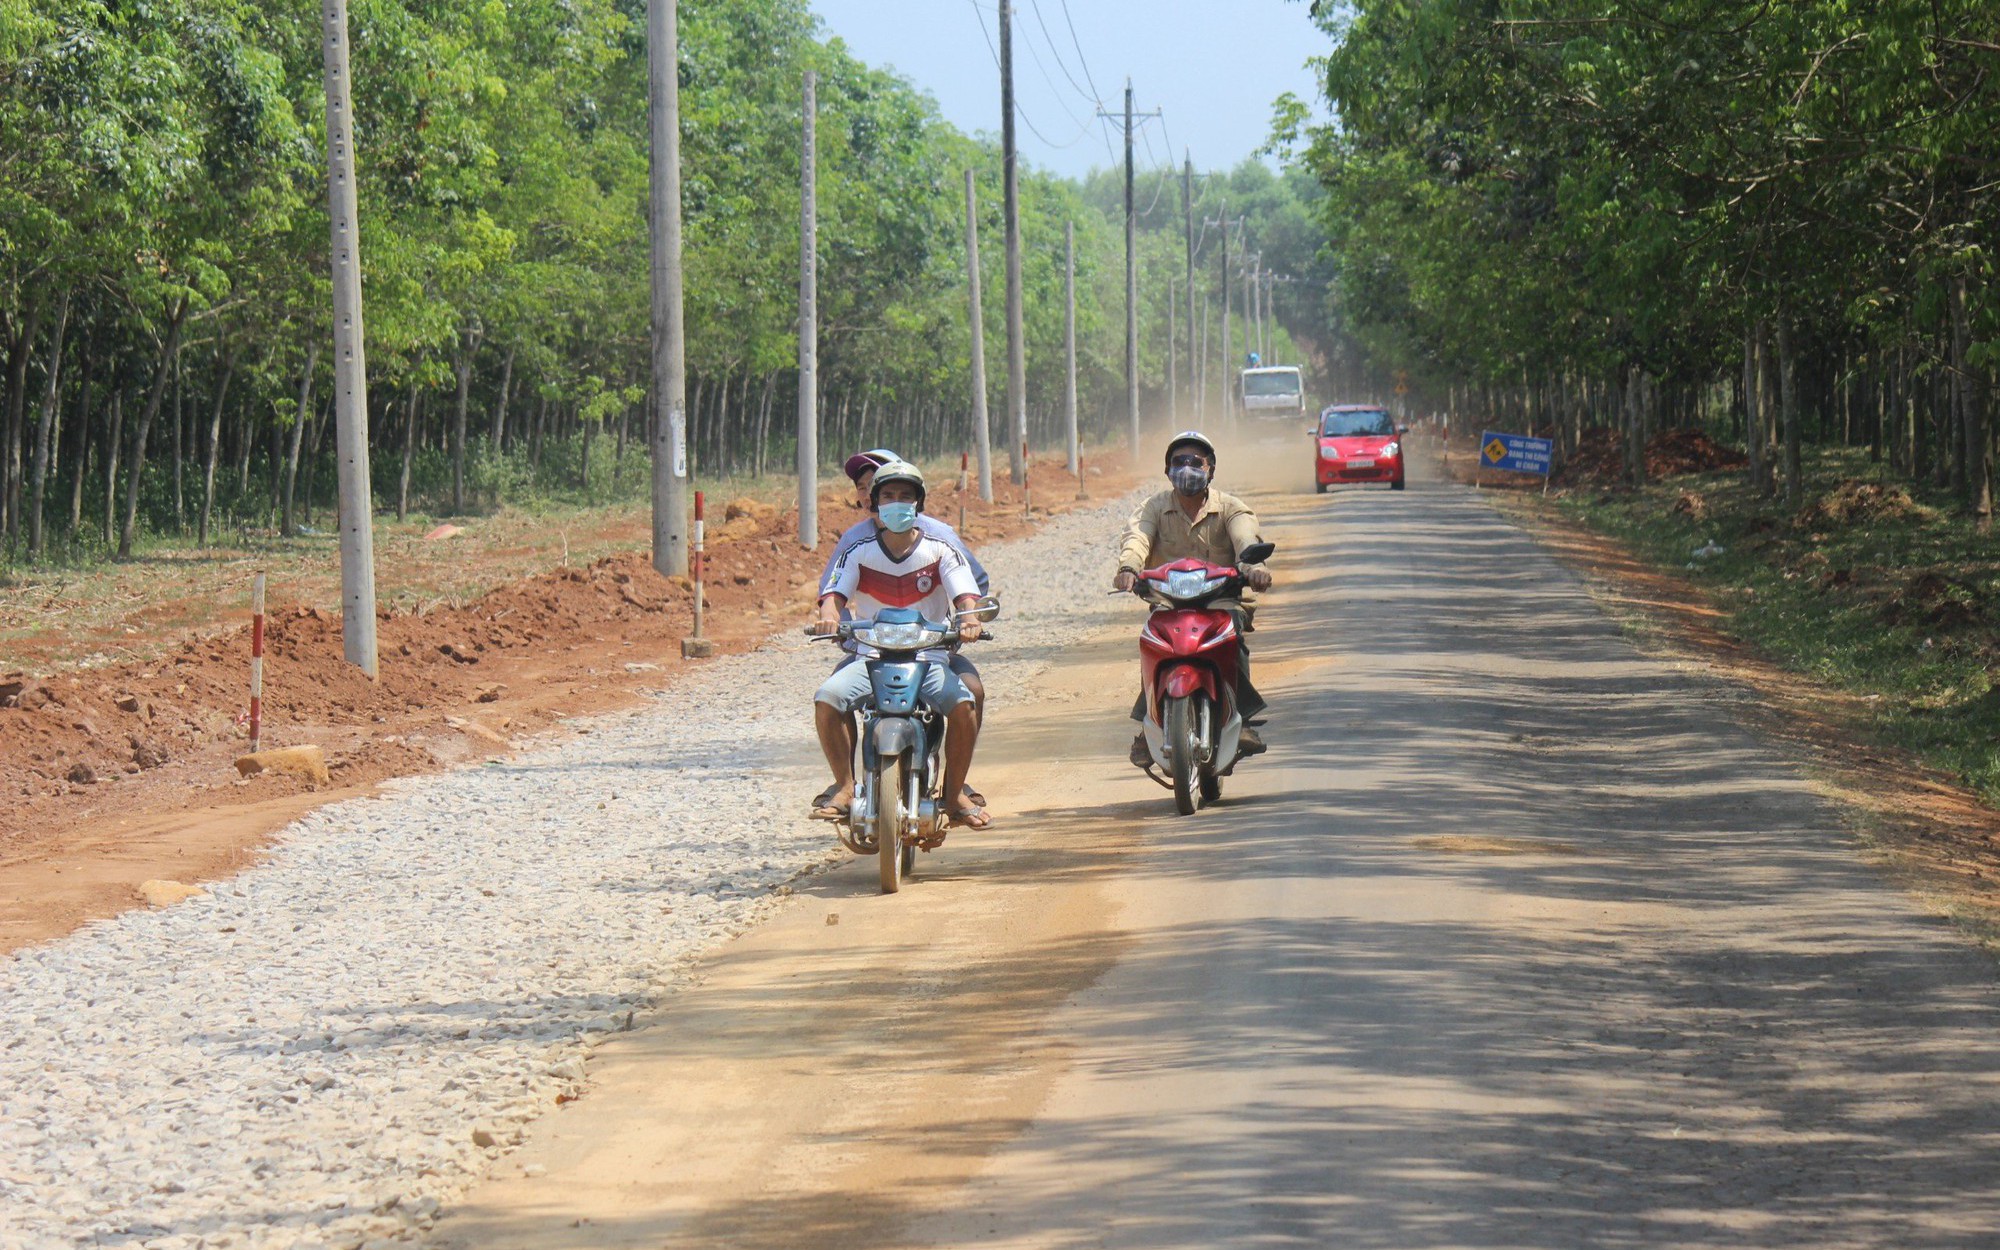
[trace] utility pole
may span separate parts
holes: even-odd
[[[1126,362],[1128,434],[1131,453],[1136,461],[1139,453],[1140,431],[1137,331],[1136,233],[1134,141],[1135,120],[1158,117],[1159,111],[1141,115],[1134,113],[1134,91],[1129,77],[1125,87],[1123,112],[1125,177],[1124,182],[1126,301]],[[1116,116],[1099,110],[1098,117]]]
[[[687,536],[688,478],[684,329],[678,69],[677,0],[648,0],[648,34],[650,147],[650,198],[652,381],[654,412],[651,482],[653,565],[663,576],[687,576],[689,565]]]
[[[1176,429],[1181,428],[1179,402],[1176,327],[1177,295],[1170,282],[1166,301],[1168,313],[1167,324],[1167,372],[1170,425]]]
[[[1200,424],[1204,403],[1196,381],[1198,370],[1195,363],[1200,359],[1195,343],[1195,238],[1192,211],[1192,169],[1191,154],[1185,148],[1182,185],[1184,225],[1186,252],[1186,322],[1189,338],[1190,408],[1197,426]]]
[[[1196,409],[1197,426],[1202,425],[1206,417],[1207,380],[1209,364],[1210,311],[1211,312],[1210,298],[1204,294],[1202,306],[1201,331],[1201,349],[1197,358],[1199,362],[1197,382],[1199,396]]]
[[[1065,338],[1066,371],[1065,380],[1065,427],[1068,457],[1068,471],[1079,478],[1079,490],[1082,490],[1077,410],[1076,320],[1074,246],[1074,224],[1072,219],[1065,224],[1065,293],[1066,297]]]
[[[1230,391],[1231,363],[1233,356],[1231,338],[1229,237],[1227,207],[1225,202],[1220,223],[1221,231],[1221,268],[1220,295],[1222,304],[1220,329],[1221,335],[1221,359],[1223,367],[1219,379],[1222,389],[1220,415],[1226,423],[1233,417],[1233,398]]]
[[[344,658],[374,680],[378,675],[375,592],[372,547],[372,489],[369,454],[358,215],[353,163],[347,14],[345,0],[323,0],[323,66],[328,138],[335,388]]]
[[[1258,283],[1257,270],[1261,260],[1261,253],[1249,253],[1246,246],[1243,276],[1244,286],[1244,308],[1246,343],[1246,352],[1255,351],[1261,355],[1262,345],[1262,320],[1257,298]]]
[[[972,394],[975,445],[978,469],[980,499],[990,503],[993,499],[990,433],[983,337],[983,316],[977,230],[977,208],[974,172],[969,169],[965,173],[967,255],[970,309]]]
[[[1011,42],[1012,0],[998,0],[999,54],[1002,91],[1003,207],[1005,254],[1005,312],[1007,323],[1007,402],[1009,438],[1010,480],[1017,485],[1026,482],[1026,396],[1016,133]]]
[[[802,191],[800,305],[798,335],[799,377],[797,450],[799,541],[807,550],[818,546],[817,492],[818,448],[817,444],[816,171],[816,71],[807,68],[803,76],[801,187]]]

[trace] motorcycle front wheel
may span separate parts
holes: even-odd
[[[1166,702],[1163,724],[1165,750],[1177,811],[1183,815],[1193,814],[1200,805],[1198,751],[1198,718],[1193,696],[1169,698]]]
[[[908,868],[903,846],[902,831],[905,821],[904,803],[911,767],[909,755],[898,755],[890,759],[879,759],[871,773],[870,789],[875,798],[871,831],[876,839],[881,890],[885,893],[897,893]]]

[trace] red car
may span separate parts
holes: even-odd
[[[1405,464],[1400,438],[1408,429],[1397,425],[1387,410],[1374,405],[1337,405],[1324,409],[1317,424],[1309,429],[1315,434],[1315,479],[1317,491],[1324,493],[1334,484],[1387,482],[1393,490],[1405,490]]]

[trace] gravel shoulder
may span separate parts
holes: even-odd
[[[757,922],[814,874],[841,859],[826,828],[801,819],[806,799],[822,784],[806,706],[828,658],[785,631],[754,653],[724,658],[633,711],[569,725],[563,741],[457,772],[390,782],[381,795],[319,809],[284,831],[264,862],[170,909],[126,913],[0,963],[0,1246],[348,1246],[414,1234],[521,1139],[527,1124],[579,1093],[590,1053],[684,981],[698,956]],[[1123,501],[1047,521],[1033,538],[985,552],[1012,621],[1035,623],[979,654],[993,690],[1027,690],[1056,648],[1098,627],[1105,604],[1077,589],[1108,577],[1108,543],[1131,506]]]

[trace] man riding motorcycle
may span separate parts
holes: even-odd
[[[953,548],[972,573],[981,597],[990,593],[990,576],[954,528],[941,519],[919,510],[916,527],[923,535],[934,538]],[[857,505],[869,509],[873,479],[883,464],[904,462],[892,449],[880,448],[855,453],[845,461],[844,470],[858,490]],[[859,545],[876,542],[877,522],[873,517],[858,521],[839,537],[819,578],[822,597],[830,591],[835,571],[842,558]],[[960,651],[949,656],[950,668],[974,699],[974,714],[982,723],[986,691],[975,663]],[[962,795],[973,807],[985,807],[986,798],[968,783]],[[824,805],[837,789],[837,782],[814,799],[816,808]],[[852,721],[847,727],[850,755],[852,747]]]
[[[1256,514],[1238,498],[1211,488],[1218,457],[1212,443],[1199,431],[1184,431],[1169,441],[1164,463],[1172,487],[1146,500],[1130,519],[1121,542],[1115,589],[1130,592],[1140,571],[1181,559],[1194,558],[1225,567],[1237,566],[1237,553],[1258,541]],[[1245,603],[1222,600],[1213,605],[1230,613],[1236,624],[1239,643],[1239,677],[1236,703],[1245,723],[1238,750],[1242,756],[1256,755],[1267,747],[1251,725],[1267,704],[1251,684],[1248,646],[1244,636],[1250,626]],[[1252,591],[1268,590],[1272,579],[1265,565],[1241,566]],[[1129,758],[1136,767],[1150,767],[1151,755],[1143,732],[1134,739]],[[1136,722],[1145,718],[1143,689],[1131,714]]]
[[[978,587],[966,563],[948,543],[920,531],[918,524],[926,492],[923,476],[915,465],[893,460],[876,468],[870,487],[873,540],[850,547],[836,561],[830,582],[822,586],[817,625],[830,633],[847,613],[868,620],[885,607],[914,608],[930,619],[947,620],[953,609],[968,610],[979,604]],[[815,724],[821,747],[835,778],[834,785],[815,802],[813,815],[827,820],[845,817],[854,797],[852,711],[873,692],[864,658],[857,653],[837,667],[815,694]],[[954,671],[940,663],[929,668],[919,697],[947,720],[944,794],[954,796],[949,814],[951,825],[982,829],[992,823],[981,804],[968,799],[964,784],[980,728],[971,694]],[[960,638],[969,641],[981,635],[983,624],[970,616],[959,625]]]

